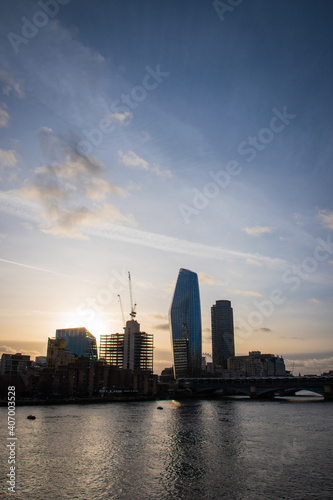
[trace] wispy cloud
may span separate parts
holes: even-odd
[[[321,210],[318,215],[323,226],[329,229],[332,229],[333,231],[333,211],[325,210]]]
[[[126,152],[119,150],[118,155],[123,164],[130,167],[137,167],[144,170],[149,171],[155,174],[160,177],[169,178],[173,176],[170,170],[164,170],[160,168],[158,164],[151,165],[144,159],[140,157],[134,152],[130,150]]]
[[[3,93],[8,96],[12,93],[17,97],[20,98],[24,97],[24,92],[22,84],[15,81],[14,80],[8,73],[2,70],[0,70],[0,80]]]
[[[8,125],[9,121],[9,115],[7,111],[6,110],[6,106],[3,102],[0,106],[0,127],[5,127]]]
[[[261,235],[262,234],[266,233],[270,233],[274,230],[273,229],[272,227],[264,226],[255,226],[253,227],[249,227],[243,228],[243,232],[244,231],[248,234],[256,237]]]
[[[258,297],[262,297],[262,294],[256,291],[250,290],[234,290],[231,292],[237,295],[251,296]]]
[[[44,127],[38,131],[42,152],[51,162],[40,166],[35,169],[32,179],[25,180],[22,186],[8,193],[16,199],[20,198],[35,203],[39,209],[39,226],[43,232],[61,236],[88,238],[82,231],[82,227],[98,225],[100,228],[102,222],[117,222],[134,224],[134,216],[122,214],[109,200],[109,196],[117,197],[126,195],[125,190],[103,178],[105,170],[101,161],[94,157],[80,155],[60,136],[48,128]],[[3,159],[9,163],[14,163],[15,157],[12,152],[3,152]]]
[[[129,125],[133,117],[133,113],[129,111],[123,111],[125,112],[111,113],[108,114],[104,117],[112,122],[117,122],[121,124],[122,125]]]
[[[198,277],[200,284],[215,285],[216,285],[216,279],[211,276],[205,273],[200,273],[199,272]]]
[[[254,258],[268,265],[285,265],[285,261],[281,259],[255,254],[257,255],[203,244],[189,241],[157,233],[153,233],[133,228],[109,223],[103,219],[95,220],[91,227],[86,225],[82,226],[80,230],[83,235],[98,237],[141,245],[169,252],[199,256],[220,260],[224,260],[229,257],[230,258],[245,260],[248,258]],[[0,192],[0,209],[6,212],[24,219],[41,223],[43,222],[43,215],[37,205],[31,202],[27,203],[16,196],[12,193]],[[86,224],[90,221],[86,219]]]
[[[260,267],[262,266],[262,263],[258,262],[256,259],[248,258],[246,261],[247,264],[254,265]]]
[[[0,149],[0,168],[9,167],[14,167],[17,163],[17,159],[16,154],[14,150],[8,150]]]
[[[314,298],[310,298],[309,297],[308,302],[310,302],[317,304],[321,302],[318,300],[319,299]]]

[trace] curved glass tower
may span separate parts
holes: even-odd
[[[173,357],[174,373],[175,378],[196,376],[200,375],[201,370],[202,352],[201,325],[201,316],[198,277],[196,273],[186,269],[180,269],[170,310],[169,319],[170,319],[171,341]]]

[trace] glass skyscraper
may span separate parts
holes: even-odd
[[[234,344],[233,310],[231,306],[231,302],[228,300],[218,300],[211,308],[212,345],[212,354],[214,367],[220,366],[222,368],[227,369],[227,359],[235,355]]]
[[[169,315],[170,323],[172,351],[173,356],[174,374],[175,378],[196,376],[200,375],[201,370],[202,350],[201,325],[201,317],[200,302],[198,278],[197,274],[187,269],[180,269],[171,306]]]
[[[56,339],[66,339],[66,350],[80,357],[82,356],[90,358],[93,361],[97,361],[98,357],[97,352],[97,347],[96,338],[84,327],[78,327],[80,328],[57,329],[56,332]]]

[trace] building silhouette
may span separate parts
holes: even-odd
[[[227,370],[227,361],[229,357],[235,356],[234,339],[233,310],[231,306],[231,302],[228,300],[218,300],[211,308],[211,318],[212,340],[212,348],[213,364],[215,368],[220,367]]]
[[[256,377],[264,377],[285,376],[286,372],[284,360],[282,357],[271,354],[263,354],[259,351],[251,351],[248,356],[236,356],[228,358],[228,369],[235,373],[237,372],[237,376]]]
[[[93,361],[97,361],[98,357],[97,352],[97,347],[96,338],[84,327],[78,327],[80,328],[57,329],[56,332],[56,340],[62,339],[66,339],[66,350],[78,357],[87,357]]]
[[[105,360],[107,364],[111,364],[120,368],[123,368],[124,351],[124,334],[115,333],[117,334],[113,334],[101,335],[100,337],[99,358]]]
[[[66,349],[66,340],[59,338],[60,339],[54,338],[48,338],[47,352],[46,361],[46,367],[57,370],[61,366],[65,366],[75,361],[76,356]]]
[[[174,374],[175,378],[197,376],[201,374],[202,346],[201,317],[199,287],[197,274],[187,269],[180,269],[170,309],[169,318],[170,323],[171,341],[173,358]]]
[[[145,332],[140,332],[140,325],[136,320],[132,319],[126,322],[125,331],[123,334],[119,334],[101,335],[100,352],[100,358],[105,360],[109,364],[115,365],[120,368],[128,369],[132,371],[139,370],[153,371],[153,334],[149,334]]]
[[[27,369],[33,365],[33,361],[30,360],[30,355],[22,355],[21,353],[11,354],[7,354],[3,353],[1,358],[0,367],[0,375],[18,375],[22,373],[25,373]]]

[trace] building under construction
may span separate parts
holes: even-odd
[[[130,272],[128,273],[129,279],[129,286],[131,306],[130,320],[128,320],[124,326],[124,333],[119,333],[101,336],[100,345],[100,359],[104,359],[109,364],[114,365],[120,368],[128,369],[132,371],[137,370],[143,370],[153,372],[153,334],[149,334],[145,332],[140,332],[140,324],[135,320],[136,312],[135,310],[136,304],[133,304]],[[123,318],[123,324],[125,320],[120,295],[119,300]]]
[[[122,334],[101,335],[100,352],[100,359],[104,359],[107,363],[122,368],[133,370],[142,370],[153,371],[153,334],[149,334],[145,332],[140,332],[140,324],[135,320],[130,320],[126,322],[125,332]]]

